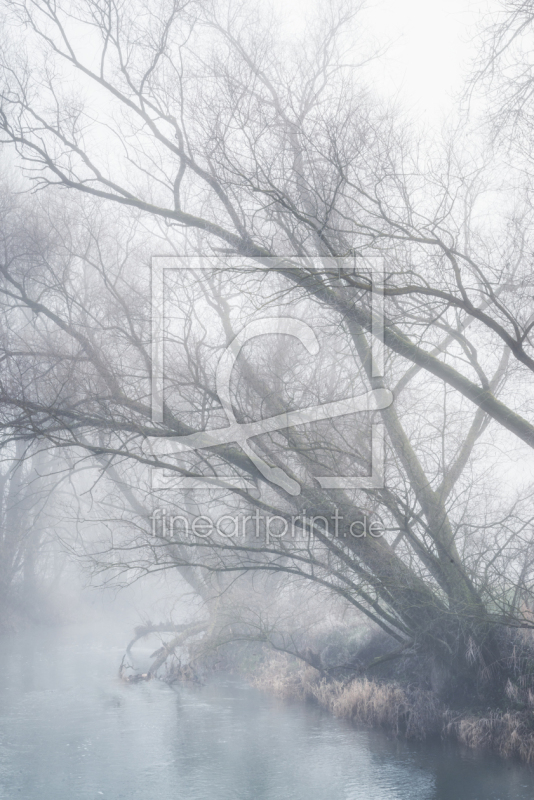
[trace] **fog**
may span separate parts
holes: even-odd
[[[435,798],[531,796],[534,755],[534,562],[532,501],[534,476],[532,212],[532,4],[513,2],[295,2],[135,0],[121,5],[102,0],[2,0],[0,128],[0,633],[2,643],[0,797],[230,797]]]

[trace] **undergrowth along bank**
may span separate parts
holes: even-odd
[[[375,727],[380,727],[410,739],[423,739],[437,736],[455,740],[468,748],[492,750],[505,757],[517,757],[527,763],[534,763],[534,707],[517,711],[489,710],[487,714],[457,711],[444,705],[433,691],[403,686],[397,682],[379,682],[364,677],[343,681],[326,681],[314,668],[300,665],[278,654],[265,663],[251,678],[255,686],[286,699],[313,700],[336,716]]]

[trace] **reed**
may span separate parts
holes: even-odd
[[[491,712],[486,717],[464,716],[456,717],[452,719],[449,711],[449,721],[444,724],[444,734],[455,738],[466,747],[477,749],[490,749],[506,757],[517,757],[528,763],[534,763],[534,716],[531,711],[527,712]]]
[[[259,688],[286,699],[313,700],[336,716],[385,729],[412,739],[424,739],[430,736],[452,739],[469,748],[491,750],[505,757],[517,757],[528,763],[534,763],[534,712],[531,707],[518,711],[494,711],[478,716],[468,712],[459,713],[445,707],[433,692],[422,689],[402,686],[399,682],[378,682],[364,677],[346,681],[331,681],[323,679],[317,670],[299,664],[289,657],[277,654],[265,662],[253,678],[253,683]]]

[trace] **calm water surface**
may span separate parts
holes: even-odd
[[[357,729],[311,706],[284,703],[229,679],[217,679],[202,687],[182,685],[171,688],[157,682],[139,685],[122,685],[116,678],[123,643],[118,638],[82,629],[1,637],[0,645],[0,800],[102,800],[169,800],[173,798],[188,800],[528,800],[534,799],[534,774],[529,768],[485,755],[463,754],[451,746],[405,743],[379,732]]]

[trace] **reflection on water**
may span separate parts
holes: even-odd
[[[310,705],[286,704],[228,679],[217,679],[202,687],[182,685],[171,688],[159,683],[124,685],[115,678],[122,653],[118,640],[88,630],[4,636],[0,641],[0,798],[32,800],[120,800],[166,800],[173,797],[194,800],[530,800],[534,795],[534,774],[529,768],[485,755],[460,754],[451,746],[406,743],[389,737],[380,732],[356,729]]]

